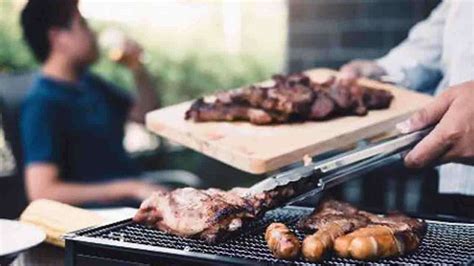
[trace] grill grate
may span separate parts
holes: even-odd
[[[222,243],[210,245],[200,240],[188,239],[167,234],[148,227],[128,221],[110,226],[79,232],[78,235],[97,239],[115,240],[118,246],[124,242],[188,251],[200,254],[209,254],[216,255],[224,261],[229,257],[251,260],[267,263],[291,263],[299,265],[310,263],[301,258],[294,261],[287,261],[274,258],[268,249],[263,237],[263,233],[267,225],[274,221],[283,222],[288,225],[296,232],[300,239],[304,239],[304,234],[295,230],[294,225],[298,218],[308,214],[311,210],[307,208],[301,208],[287,207],[267,213],[264,218],[248,226],[241,235],[233,237]],[[404,264],[408,263],[427,264],[467,264],[474,258],[474,224],[445,223],[428,221],[428,230],[418,250],[411,254],[397,258],[378,260],[372,264]],[[340,258],[334,256],[324,261],[325,264],[360,263],[360,261]]]

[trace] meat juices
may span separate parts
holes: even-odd
[[[247,121],[259,125],[284,123],[309,120],[324,120],[335,116],[348,115],[355,115],[362,116],[367,114],[368,110],[388,108],[394,96],[388,91],[362,87],[354,83],[349,86],[343,86],[333,77],[323,83],[314,83],[306,75],[299,73],[286,76],[282,75],[273,75],[274,85],[265,87],[254,85],[240,89],[217,93],[212,101],[207,101],[202,98],[195,101],[185,115],[185,119],[198,122],[215,121]]]

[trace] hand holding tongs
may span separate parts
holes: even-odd
[[[426,129],[395,137],[341,154],[318,163],[314,163],[278,174],[263,180],[250,188],[249,193],[254,194],[273,190],[280,187],[309,178],[315,178],[319,179],[316,187],[307,188],[307,190],[296,194],[287,204],[300,200],[341,183],[379,167],[384,166],[397,161],[402,160],[409,150],[432,130],[432,127]]]

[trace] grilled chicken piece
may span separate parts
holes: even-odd
[[[262,215],[268,210],[277,207],[283,198],[293,195],[294,191],[291,187],[283,187],[274,191],[261,193],[254,196],[246,196],[247,189],[241,188],[237,188],[227,191],[212,188],[205,190],[201,190],[193,188],[183,188],[168,192],[157,192],[143,202],[133,219],[135,222],[144,223],[163,231],[184,237],[199,238],[211,243],[219,241],[228,236],[230,232],[236,231],[242,227],[244,223],[256,219]]]
[[[192,188],[183,188],[168,192],[156,192],[149,198],[142,203],[139,210],[133,218],[135,222],[143,222],[169,233],[185,237],[199,237],[209,242],[213,242],[223,234],[237,230],[242,226],[242,220],[248,218],[253,218],[253,209],[249,202],[231,191],[227,192],[216,189],[200,190]]]
[[[312,82],[306,75],[299,73],[286,76],[282,75],[273,75],[274,85],[266,87],[255,85],[240,89],[217,93],[213,102],[205,102],[202,98],[197,100],[186,113],[186,119],[191,119],[198,122],[209,121],[249,121],[254,124],[260,125],[309,120],[323,120],[339,115],[355,115],[362,116],[367,114],[368,110],[388,108],[393,98],[392,94],[388,91],[361,87],[355,83],[345,87],[333,77],[322,83]]]

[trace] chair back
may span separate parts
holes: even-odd
[[[5,74],[0,74],[0,105],[1,125],[6,141],[15,161],[15,171],[8,177],[0,178],[0,192],[4,201],[0,204],[0,216],[8,218],[16,218],[26,205],[27,203],[23,175],[23,161],[19,122],[21,113],[21,107],[30,87],[36,75],[36,72],[28,72],[28,73],[9,75]]]

